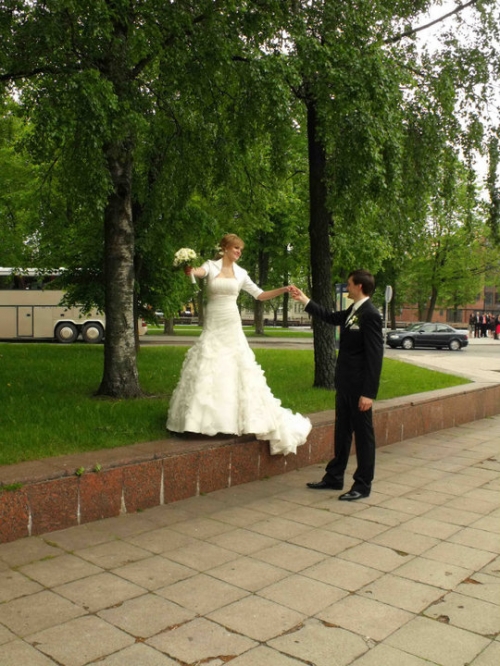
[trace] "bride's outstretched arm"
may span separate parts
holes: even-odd
[[[290,291],[290,286],[285,286],[276,289],[262,292],[256,299],[262,301],[268,300],[280,296],[286,292]]]

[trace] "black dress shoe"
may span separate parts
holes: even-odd
[[[342,495],[340,495],[338,499],[342,501],[353,501],[368,497],[370,495],[369,494],[358,492],[360,491],[352,490],[348,491],[350,492],[345,493]]]
[[[330,484],[323,480],[318,482],[310,482],[306,484],[308,488],[314,489],[335,490],[342,490],[343,486],[339,484]]]

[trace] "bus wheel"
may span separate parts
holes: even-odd
[[[104,330],[100,323],[91,323],[85,324],[82,330],[82,334],[83,340],[87,343],[99,343],[103,340],[104,334]]]
[[[66,322],[58,325],[55,331],[55,336],[57,340],[62,343],[72,343],[77,339],[78,335],[78,330],[74,324],[70,322]]]

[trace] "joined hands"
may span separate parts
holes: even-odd
[[[290,285],[289,290],[289,292],[294,300],[301,302],[306,305],[309,300],[309,297],[296,286],[294,285]]]

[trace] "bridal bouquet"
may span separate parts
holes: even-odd
[[[180,248],[175,254],[173,263],[174,267],[182,267],[188,266],[192,264],[193,260],[196,260],[197,256],[196,252],[189,248]],[[191,273],[190,275],[192,283],[196,285],[196,280],[195,276]]]

